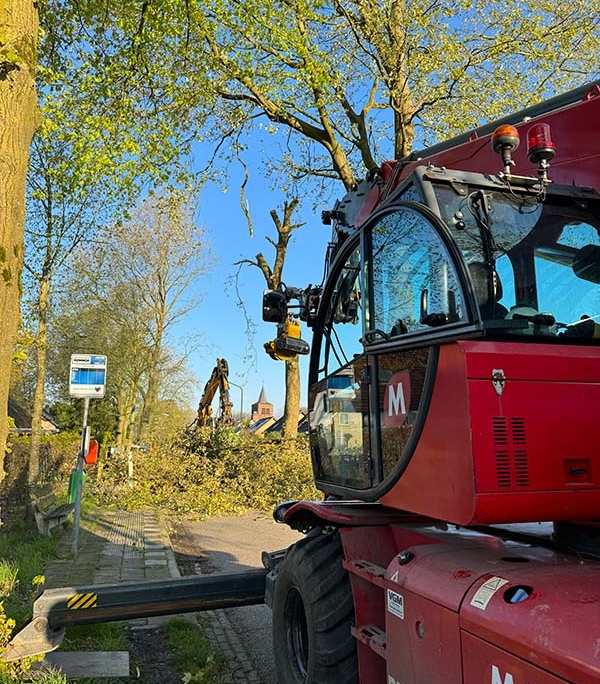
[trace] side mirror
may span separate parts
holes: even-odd
[[[266,322],[283,323],[286,319],[287,316],[288,302],[286,295],[280,290],[265,290],[263,294],[262,315],[262,319]]]
[[[594,245],[587,245],[578,250],[572,265],[572,270],[578,278],[594,283],[600,284],[600,246]]]

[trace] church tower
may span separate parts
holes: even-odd
[[[273,416],[273,405],[267,401],[265,390],[263,385],[257,402],[251,405],[251,412],[252,410],[251,418],[252,422]]]

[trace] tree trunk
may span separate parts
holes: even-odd
[[[394,0],[391,6],[389,23],[390,29],[389,37],[390,41],[390,50],[387,56],[387,64],[385,68],[389,78],[390,100],[394,113],[394,136],[395,158],[400,159],[409,154],[412,150],[414,135],[414,129],[413,118],[415,110],[410,90],[408,77],[409,69],[407,62],[406,45],[405,6],[405,0]]]
[[[131,427],[134,418],[135,408],[135,400],[131,397],[135,395],[130,389],[118,391],[116,398],[117,402],[118,422],[116,437],[116,446],[120,454],[124,446],[128,441],[130,437]]]
[[[122,410],[119,406],[118,413],[118,421],[115,438],[116,442],[115,446],[120,454],[122,447],[127,427],[126,424],[126,417],[122,411]]]
[[[29,459],[28,482],[30,486],[34,484],[39,474],[39,458],[41,438],[41,426],[45,395],[45,387],[47,352],[47,315],[50,292],[50,283],[47,278],[41,280],[38,301],[38,329],[36,337],[36,354],[37,360],[36,383],[32,414],[30,454]]]
[[[143,444],[146,439],[149,430],[151,415],[158,399],[159,381],[159,371],[160,348],[154,350],[148,371],[148,380],[146,392],[145,392],[142,406],[140,423],[137,438],[138,444]]]
[[[155,407],[158,400],[160,377],[160,365],[167,314],[164,303],[166,300],[166,296],[162,292],[158,292],[161,298],[162,305],[156,316],[156,327],[154,343],[151,353],[147,375],[148,379],[147,386],[143,401],[140,424],[137,438],[138,444],[143,444],[146,439],[149,430],[151,415]]]
[[[297,435],[298,422],[300,407],[300,384],[299,361],[297,357],[285,361],[285,371],[286,391],[285,396],[284,419],[282,429],[282,435],[283,439],[294,439]]]
[[[33,0],[0,0],[0,33],[3,43],[3,53],[0,57],[0,482],[5,478],[4,458],[8,433],[7,412],[10,371],[15,339],[19,322],[20,277],[23,260],[23,244],[25,213],[25,182],[30,146],[38,116],[34,77],[35,71],[38,30],[38,16]]]

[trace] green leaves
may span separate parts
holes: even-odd
[[[547,0],[504,2],[497,0],[469,0],[407,3],[401,0],[289,1],[159,0],[125,3],[84,0],[73,4],[48,0],[41,14],[46,31],[42,43],[42,96],[56,123],[69,100],[88,114],[83,126],[85,149],[76,149],[78,165],[97,164],[101,173],[110,173],[127,187],[143,181],[159,184],[183,172],[194,136],[220,144],[241,128],[257,133],[253,121],[261,116],[272,122],[273,132],[291,131],[285,179],[315,174],[341,178],[348,186],[361,168],[410,151],[415,133],[419,145],[448,136],[538,99],[576,79],[585,80],[597,72],[598,11],[582,0],[566,5]],[[100,144],[108,151],[98,155]],[[284,158],[273,156],[274,165]]]
[[[287,441],[258,437],[252,434],[236,433],[224,428],[202,428],[186,434],[179,443],[151,450],[139,456],[141,462],[133,468],[140,474],[133,486],[125,484],[124,471],[116,469],[105,475],[99,485],[102,503],[115,503],[133,508],[153,506],[168,510],[200,517],[244,512],[251,509],[268,511],[284,500],[320,498],[313,484],[308,443],[304,437]]]

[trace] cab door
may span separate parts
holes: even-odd
[[[473,322],[475,307],[473,296],[466,303],[461,280],[467,282],[466,268],[444,225],[422,206],[415,203],[403,203],[381,212],[343,247],[334,263],[322,297],[325,304],[315,328],[310,371],[309,409],[313,465],[317,487],[329,494],[368,500],[375,500],[398,479],[408,463],[427,412],[428,400],[435,378],[438,344],[465,336],[467,330],[478,331]]]
[[[373,499],[399,478],[409,462],[427,414],[428,405],[436,374],[439,345],[463,337],[476,329],[473,323],[475,317],[473,295],[464,295],[467,276],[464,263],[444,224],[423,206],[413,203],[402,203],[376,215],[364,230],[363,263],[365,290],[365,354],[371,377],[369,404],[370,443],[373,461]]]

